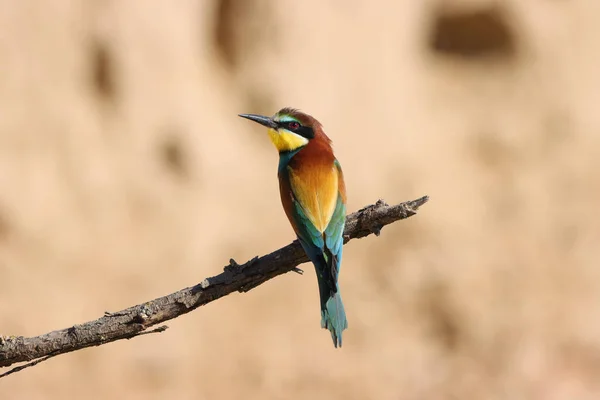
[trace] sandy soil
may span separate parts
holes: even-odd
[[[309,264],[305,275],[287,274],[247,294],[235,294],[171,322],[167,332],[65,355],[6,378],[0,384],[1,399],[509,399],[600,399],[600,216],[600,73],[600,4],[596,1],[350,1],[284,0],[82,1],[2,0],[0,10],[0,334],[30,336],[82,322],[175,291],[219,272],[230,258],[243,261],[288,243],[294,236],[280,207],[276,177],[277,155],[263,130],[235,116],[243,112],[271,114],[283,106],[295,106],[316,116],[325,126],[345,171],[351,211],[382,198],[394,203],[428,194],[432,198],[418,216],[384,229],[382,235],[353,242],[345,248],[341,282],[350,326],[341,350],[333,348],[329,334],[320,328],[316,280]]]

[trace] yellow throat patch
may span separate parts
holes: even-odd
[[[277,130],[270,128],[268,131],[270,139],[275,146],[279,152],[292,151],[297,149],[307,144],[308,143],[308,139],[284,129]]]

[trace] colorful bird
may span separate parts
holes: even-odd
[[[269,136],[279,153],[279,162],[278,173],[281,201],[286,214],[304,250],[315,267],[320,294],[321,326],[330,331],[335,347],[342,346],[342,332],[348,325],[339,289],[338,279],[342,258],[343,239],[346,211],[346,195],[342,169],[334,155],[330,140],[324,132],[321,124],[312,116],[291,108],[283,108],[272,117],[250,114],[240,114],[239,116],[256,122],[267,127]]]

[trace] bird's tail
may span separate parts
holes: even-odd
[[[329,330],[335,347],[342,347],[342,333],[348,326],[344,307],[339,290],[332,294],[329,288],[324,288],[320,284],[321,306],[321,327]]]

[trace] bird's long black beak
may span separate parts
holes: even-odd
[[[264,116],[252,114],[239,114],[240,117],[248,119],[258,123],[269,128],[275,129],[279,128],[277,124],[272,118]]]

